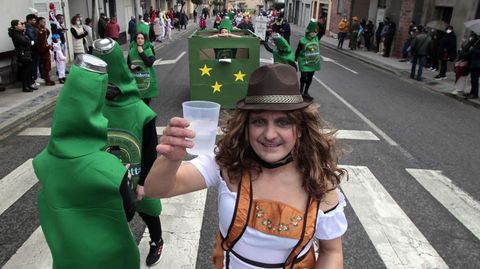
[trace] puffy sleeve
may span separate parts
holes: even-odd
[[[205,180],[207,187],[215,186],[221,182],[221,178],[220,171],[219,167],[214,158],[214,156],[206,155],[201,155],[187,162],[189,163],[196,167],[196,168],[202,175]]]
[[[329,240],[337,238],[343,235],[347,229],[348,225],[344,212],[344,208],[346,205],[345,196],[343,195],[338,188],[337,191],[339,198],[339,202],[337,206],[333,209],[325,213],[321,211],[318,212],[317,222],[316,226],[315,237],[320,240]]]

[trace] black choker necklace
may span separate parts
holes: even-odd
[[[251,155],[253,160],[255,161],[261,166],[265,168],[270,169],[277,168],[287,164],[293,161],[293,157],[290,153],[280,160],[273,163],[267,162],[258,156],[254,150],[252,148],[251,150]]]

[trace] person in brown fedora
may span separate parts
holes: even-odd
[[[317,106],[301,95],[295,69],[289,65],[275,64],[260,67],[251,74],[246,98],[237,102],[236,110],[223,128],[224,136],[220,139],[214,156],[201,155],[188,162],[182,162],[186,155],[186,149],[193,146],[192,139],[195,135],[186,119],[175,117],[170,120],[157,147],[159,155],[146,179],[145,188],[146,196],[162,198],[176,196],[214,186],[218,187],[219,228],[213,255],[214,268],[248,269],[253,268],[343,268],[342,236],[348,227],[344,212],[345,198],[338,188],[341,179],[347,172],[337,166],[339,151],[335,144],[334,132],[324,132]],[[314,240],[319,243],[318,259],[314,252]]]

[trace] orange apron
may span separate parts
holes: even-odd
[[[315,265],[314,245],[312,244],[309,250],[303,256],[299,257],[299,255],[312,239],[315,233],[316,222],[319,206],[319,201],[309,198],[305,212],[301,212],[292,208],[285,204],[271,201],[259,200],[253,200],[252,186],[249,174],[245,174],[239,183],[234,214],[226,236],[224,238],[218,230],[216,240],[212,259],[216,269],[230,268],[229,265],[230,255],[233,255],[242,261],[253,266],[264,268],[307,269],[313,269]],[[252,261],[237,254],[233,248],[245,231],[247,226],[255,229],[261,232],[276,236],[292,238],[298,240],[298,242],[290,253],[286,261],[280,264],[266,264],[259,261]]]

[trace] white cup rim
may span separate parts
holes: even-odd
[[[200,109],[204,110],[213,109],[219,109],[221,105],[215,102],[199,100],[195,100],[193,101],[186,101],[182,103],[182,107],[187,107],[190,109]],[[203,106],[195,106],[195,104],[204,104],[209,105],[205,107]]]

